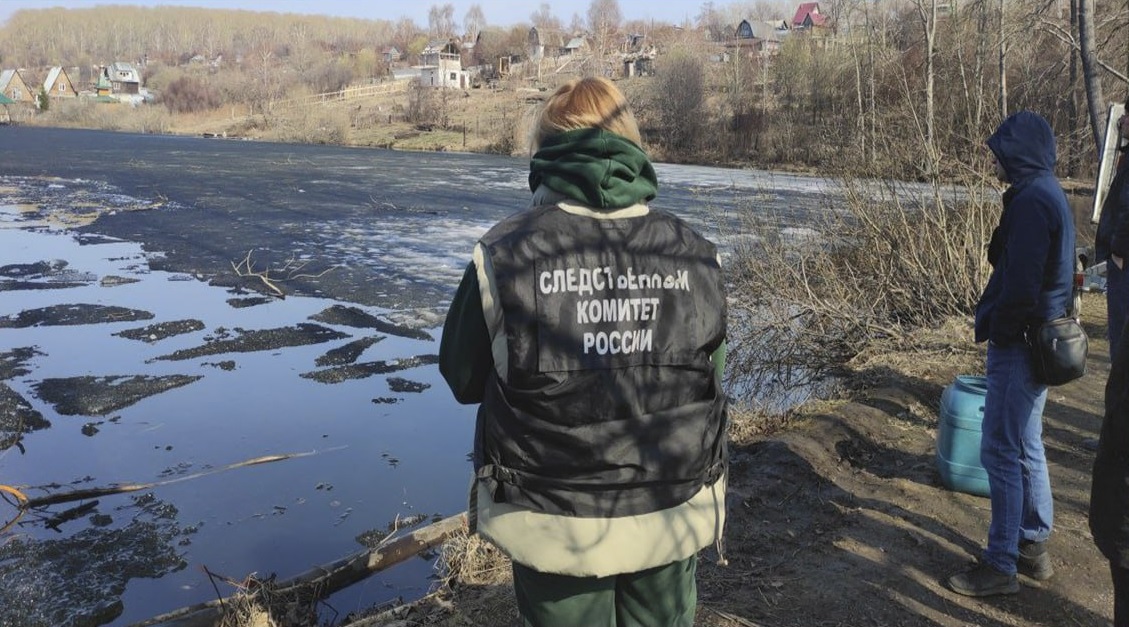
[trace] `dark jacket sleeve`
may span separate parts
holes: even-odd
[[[478,403],[482,401],[488,373],[493,369],[491,342],[482,306],[476,267],[472,261],[468,266],[453,299],[444,324],[439,353],[439,369],[458,402],[464,404]]]
[[[1117,217],[1116,224],[1110,243],[1110,255],[1115,254],[1124,259],[1129,257],[1129,167],[1123,166],[1119,174],[1119,180],[1114,188],[1110,190],[1111,197],[1106,200],[1112,205],[1111,209]]]

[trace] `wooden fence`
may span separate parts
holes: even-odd
[[[338,91],[311,95],[298,98],[276,101],[272,102],[269,108],[271,111],[334,102],[344,102],[407,91],[412,81],[408,80],[397,80],[384,83],[346,88]]]

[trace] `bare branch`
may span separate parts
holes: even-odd
[[[1080,50],[1080,46],[1071,33],[1057,24],[1045,19],[1041,19],[1040,24],[1045,32],[1049,33],[1060,39],[1064,43],[1068,45],[1076,52]],[[1094,58],[1098,65],[1115,77],[1124,82],[1129,83],[1129,77],[1115,69],[1107,63],[1100,59]]]
[[[237,263],[232,260],[231,265],[234,272],[241,277],[251,277],[259,279],[265,287],[280,298],[285,298],[285,292],[279,287],[278,282],[304,278],[320,278],[338,266],[332,266],[317,274],[301,273],[311,260],[300,260],[292,256],[279,268],[273,272],[282,274],[283,276],[271,276],[272,271],[269,267],[261,270],[255,269],[252,257],[254,249],[250,249],[242,261]]]

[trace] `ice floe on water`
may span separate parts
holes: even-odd
[[[133,211],[197,212],[199,207],[131,196],[99,180],[0,176],[0,406],[16,419],[0,421],[0,482],[42,497],[123,484],[156,484],[138,494],[112,494],[39,508],[17,521],[18,542],[0,543],[0,590],[27,590],[27,603],[0,605],[0,624],[55,625],[65,609],[88,622],[120,625],[215,597],[206,569],[238,580],[252,572],[285,578],[355,551],[366,532],[410,516],[448,515],[464,508],[474,409],[455,404],[434,364],[445,307],[479,237],[497,220],[522,208],[528,196],[524,161],[483,156],[390,156],[379,170],[334,155],[334,165],[301,182],[302,200],[352,182],[332,179],[334,171],[380,174],[364,207],[336,207],[332,213],[301,205],[266,226],[279,229],[278,250],[239,252],[260,263],[287,256],[356,278],[366,302],[289,294],[286,298],[208,283],[204,272],[175,270],[170,251],[80,228],[107,214],[120,223]],[[661,191],[652,206],[678,214],[720,242],[723,251],[740,238],[743,213],[771,211],[800,224],[825,202],[826,183],[820,179],[759,172],[658,164]],[[333,602],[340,611],[425,590],[431,565],[418,559],[381,574]],[[234,209],[213,237],[230,236],[222,228],[263,229],[260,218]],[[219,471],[245,459],[302,453],[276,463]],[[188,247],[176,260],[182,267],[194,251]],[[0,502],[0,525],[13,513]],[[815,232],[792,223],[797,235]],[[82,567],[82,577],[59,577]],[[278,209],[265,202],[257,210]]]
[[[32,498],[125,484],[156,484],[138,494],[111,494],[34,508],[17,521],[8,542],[0,542],[0,587],[20,601],[0,605],[0,625],[120,625],[215,597],[203,568],[238,579],[252,572],[288,577],[359,549],[355,537],[405,515],[449,514],[463,507],[473,413],[449,399],[434,364],[440,318],[309,297],[264,298],[211,285],[181,273],[150,271],[147,261],[154,255],[133,242],[76,235],[57,214],[68,213],[60,198],[30,206],[0,205],[0,415],[15,418],[0,421],[0,483],[17,486]],[[440,225],[424,235],[407,228],[383,240],[389,258],[436,273],[429,280],[452,282],[463,271],[454,262],[477,227],[464,225],[444,242]],[[408,564],[377,577],[383,583],[336,602],[338,607],[381,601],[386,585],[399,593],[422,594],[429,564]],[[91,186],[85,183],[4,181],[3,187],[34,187],[36,194]],[[260,456],[299,453],[301,458],[207,474],[212,470]],[[414,249],[425,240],[450,250],[443,264]],[[108,192],[110,210],[146,207]],[[0,525],[14,517],[14,507],[0,502]],[[165,484],[167,478],[202,472],[197,479]],[[80,195],[97,204],[96,192]]]

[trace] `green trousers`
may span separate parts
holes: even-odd
[[[685,560],[638,572],[605,577],[579,577],[542,573],[517,563],[513,563],[514,588],[524,627],[692,627],[697,604],[696,575],[697,557],[693,556]]]

